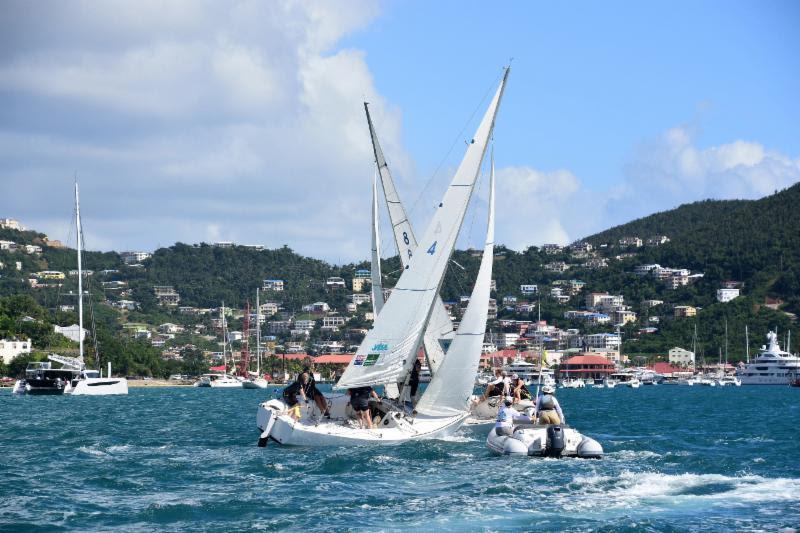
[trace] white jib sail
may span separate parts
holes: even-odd
[[[508,74],[507,70],[478,128],[454,177],[418,246],[417,252],[406,266],[390,297],[356,352],[355,356],[336,385],[338,389],[400,382],[413,365],[427,325],[469,203],[491,133]]]
[[[365,101],[365,108],[376,164],[380,175],[396,246],[403,269],[407,265],[417,248],[417,242],[413,228],[398,194],[395,184],[378,139],[369,111],[368,105]],[[444,356],[444,351],[439,339],[451,340],[454,334],[452,321],[441,299],[437,294],[436,302],[427,327],[424,338],[424,346],[431,374],[435,375]]]
[[[377,180],[377,174],[373,180],[373,186],[372,190],[373,194],[372,203],[372,246],[371,269],[371,290],[373,306],[373,313],[375,319],[378,316],[384,304],[384,299],[382,285],[381,267],[380,260],[380,243],[379,228],[378,205]]]
[[[419,413],[434,416],[449,416],[466,410],[468,401],[473,392],[475,377],[479,366],[486,327],[491,284],[493,261],[494,217],[494,166],[492,161],[490,184],[489,209],[486,239],[482,259],[470,301],[438,374],[434,376],[416,407]]]

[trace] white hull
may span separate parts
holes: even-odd
[[[428,417],[420,415],[411,417],[393,409],[389,410],[374,429],[361,429],[356,422],[346,417],[335,416],[338,410],[331,406],[332,419],[328,420],[317,416],[305,416],[296,422],[286,411],[286,406],[281,400],[270,400],[259,405],[257,416],[257,424],[261,433],[261,441],[265,444],[267,438],[284,445],[297,446],[343,446],[366,445],[396,445],[413,440],[434,439],[445,437],[454,433],[461,427],[467,417],[466,412],[450,417]]]
[[[565,457],[600,458],[603,454],[602,448],[598,442],[581,434],[577,430],[564,426],[530,425],[516,428],[511,436],[497,435],[493,427],[487,437],[486,445],[491,452],[501,455],[520,455],[546,457]],[[554,436],[558,433],[562,433],[563,439],[559,447]]]
[[[89,395],[94,396],[117,395],[128,395],[128,383],[126,378],[111,378],[85,378],[78,381],[69,393],[73,395]]]
[[[241,383],[242,388],[249,389],[265,389],[268,387],[268,383],[264,378],[260,378],[253,380],[250,379],[244,380]]]
[[[210,386],[212,388],[243,388],[242,382],[234,378],[230,377],[224,377],[226,378],[221,378],[211,381]]]

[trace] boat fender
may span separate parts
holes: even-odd
[[[512,437],[507,437],[503,445],[503,455],[528,455],[528,449],[526,445],[522,441]]]
[[[559,425],[552,425],[547,428],[547,443],[545,449],[545,456],[552,457],[560,457],[565,447],[565,441],[563,427]]]
[[[595,458],[600,459],[603,454],[602,446],[594,439],[584,436],[579,444],[577,448],[577,455],[581,458]]]

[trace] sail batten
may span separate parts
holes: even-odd
[[[400,382],[410,370],[417,356],[417,349],[423,341],[424,334],[435,308],[438,294],[471,198],[488,142],[491,137],[495,118],[508,74],[507,70],[481,122],[451,183],[471,183],[471,187],[448,187],[440,204],[417,247],[397,283],[396,290],[388,300],[336,386],[338,389]]]

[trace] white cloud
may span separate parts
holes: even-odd
[[[498,241],[504,243],[513,249],[523,249],[531,244],[556,243],[565,244],[570,241],[570,234],[565,227],[570,221],[569,207],[578,201],[577,195],[581,188],[581,182],[568,170],[558,170],[546,172],[527,167],[505,167],[496,170]]]
[[[301,252],[338,261],[366,257],[369,247],[369,206],[372,154],[361,102],[367,98],[387,155],[400,177],[412,167],[400,144],[401,116],[377,93],[362,51],[334,48],[343,37],[369,24],[377,15],[378,3],[366,1],[338,2],[242,1],[228,2],[60,2],[52,4],[4,3],[0,17],[4,46],[0,56],[0,88],[6,105],[19,106],[27,120],[9,121],[0,126],[0,210],[56,237],[66,237],[65,226],[53,213],[71,213],[70,183],[73,171],[78,171],[87,226],[96,246],[147,249],[177,241],[192,242],[217,238],[276,246],[286,243]]]
[[[674,127],[656,139],[641,145],[634,152],[626,168],[626,178],[620,202],[633,204],[637,208],[630,211],[637,216],[674,207],[680,204],[708,198],[719,199],[750,199],[762,197],[800,181],[800,159],[795,159],[765,147],[757,142],[738,140],[717,146],[702,148],[697,147],[691,129],[687,127]]]

